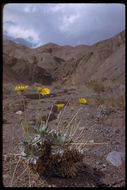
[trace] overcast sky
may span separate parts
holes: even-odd
[[[4,6],[3,15],[3,29],[4,33],[13,37],[20,37],[32,41],[39,46],[50,42],[55,43],[61,45],[76,45],[83,44],[90,45],[102,40],[109,38],[117,34],[125,29],[125,4],[87,4],[83,3],[77,4],[53,4],[49,3],[43,4],[17,4],[8,4]]]

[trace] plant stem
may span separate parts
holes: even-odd
[[[47,129],[49,119],[53,108],[54,104],[53,104],[50,110],[48,117],[46,121],[46,127]]]
[[[81,109],[80,107],[78,110],[71,120],[66,127],[67,129],[65,133],[67,133],[70,125],[77,115]]]
[[[67,106],[69,102],[70,98],[69,99],[64,108],[63,112],[60,112],[59,119],[60,119],[60,114],[62,116],[64,113]],[[57,130],[59,126],[62,120],[63,119],[60,120],[59,121],[57,126]]]
[[[14,171],[12,176],[11,183],[11,188],[13,183],[13,182],[16,171],[16,170],[21,159],[20,157],[17,163]]]
[[[24,133],[25,138],[27,139],[29,134],[28,127],[29,129],[28,125],[27,118],[25,111],[25,100],[23,94],[22,95],[22,100],[23,104],[24,116],[25,126],[23,127]]]

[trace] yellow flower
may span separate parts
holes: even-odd
[[[49,88],[38,88],[39,93],[44,96],[47,95],[49,95],[51,92]]]
[[[27,86],[23,85],[17,85],[15,88],[16,92],[17,91],[23,92],[28,89],[28,86],[26,85]]]
[[[80,98],[79,101],[81,104],[87,104],[88,102],[89,101],[85,98]]]
[[[56,104],[54,105],[58,108],[62,108],[66,105],[64,104],[60,103],[62,104]]]

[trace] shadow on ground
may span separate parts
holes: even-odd
[[[109,186],[103,183],[104,173],[97,170],[87,165],[81,165],[83,166],[79,166],[79,172],[77,176],[72,178],[65,178],[57,176],[50,176],[52,175],[48,176],[44,177],[45,176],[41,177],[41,178],[46,180],[49,185],[57,187],[107,187]]]

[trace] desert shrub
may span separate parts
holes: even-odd
[[[113,107],[113,108],[118,109],[122,111],[125,110],[125,96],[123,95],[121,95],[115,98],[112,97],[108,98],[107,103],[108,104]]]
[[[122,95],[118,97],[116,101],[117,105],[120,110],[125,110],[125,97],[126,96]]]
[[[105,101],[104,98],[103,98],[99,96],[98,95],[95,99],[95,102],[97,106],[102,105],[106,102]]]
[[[97,118],[98,120],[99,118],[99,120],[104,118],[105,117],[110,116],[108,115],[112,115],[111,114],[116,112],[116,109],[111,106],[102,104],[103,105],[99,105],[97,109],[97,116],[96,114]]]
[[[116,110],[111,106],[107,106],[105,113],[107,115],[109,115],[116,112]]]
[[[72,177],[76,175],[77,175],[78,169],[76,163],[82,160],[82,155],[79,151],[74,148],[72,150],[71,145],[71,141],[69,137],[65,134],[64,135],[56,130],[54,129],[49,129],[43,122],[43,125],[39,125],[34,127],[35,131],[34,135],[30,136],[28,139],[23,141],[22,146],[22,158],[29,166],[33,172],[36,172],[40,174],[38,175],[56,175],[64,177]]]
[[[32,171],[39,174],[40,175],[46,176],[55,175],[63,177],[72,177],[77,175],[78,171],[77,162],[81,162],[83,157],[83,156],[79,150],[74,147],[74,143],[76,143],[72,141],[72,138],[76,132],[77,128],[78,130],[78,125],[76,128],[75,133],[74,133],[69,130],[69,126],[76,116],[80,110],[81,109],[79,109],[64,129],[62,126],[59,121],[55,129],[54,129],[50,127],[49,129],[48,123],[51,119],[51,116],[53,116],[57,113],[59,113],[58,110],[67,107],[65,106],[65,102],[67,106],[67,102],[56,101],[56,104],[52,106],[48,116],[45,116],[45,120],[41,117],[42,121],[37,122],[37,120],[33,125],[29,125],[29,122],[24,113],[24,119],[21,123],[23,131],[23,135],[24,137],[22,142],[21,151],[22,149],[21,155],[21,159],[29,166]],[[24,111],[25,109],[25,96],[23,96],[23,92],[18,87],[18,91],[21,91],[21,97],[23,101]],[[46,96],[48,94],[46,93],[42,95]]]
[[[13,89],[12,84],[4,84],[3,87],[3,95],[10,95],[14,93]]]
[[[87,87],[92,88],[97,94],[101,94],[99,93],[104,92],[105,88],[103,84],[99,81],[93,80],[91,80],[87,82],[86,85]]]

